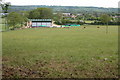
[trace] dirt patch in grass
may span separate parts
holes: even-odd
[[[30,68],[23,66],[9,66],[3,65],[3,78],[33,78],[42,77],[46,77],[44,76],[48,74],[47,70],[43,69],[45,70],[38,68],[40,69],[37,68],[39,70],[36,70],[36,69],[35,65],[33,69],[33,66]]]
[[[20,66],[10,66],[3,64],[3,78],[117,78],[117,67],[107,63],[108,62],[102,62],[100,63],[105,65],[103,66],[97,66],[97,65],[95,66],[91,64],[91,65],[88,63],[80,63],[82,62],[71,63],[66,60],[58,61],[55,60],[45,61],[46,60],[42,61],[36,60],[36,62],[31,66],[27,66],[27,67],[22,65]]]

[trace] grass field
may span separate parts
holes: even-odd
[[[34,77],[55,78],[107,78],[116,78],[118,74],[118,40],[118,31],[117,26],[109,26],[109,32],[107,35],[105,31],[105,26],[99,26],[101,28],[97,28],[98,26],[86,26],[86,28],[82,28],[85,26],[82,26],[78,28],[35,28],[19,30],[4,32],[3,33],[3,62],[3,77],[12,77],[17,78],[28,77],[32,78]]]

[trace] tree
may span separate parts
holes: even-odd
[[[17,13],[19,13],[24,16],[27,17],[29,16],[29,12],[27,11],[20,11]]]
[[[25,21],[26,19],[27,18],[22,15],[16,12],[10,12],[12,13],[8,14],[7,19],[9,27],[12,26],[14,28],[19,27],[15,25],[19,25],[18,24],[20,25],[21,24],[22,25]],[[23,26],[21,26],[21,27],[22,27]]]
[[[106,33],[108,33],[108,23],[111,19],[111,17],[110,16],[106,14],[102,14],[100,18],[101,19],[101,23],[102,21],[105,25],[106,23]]]
[[[4,2],[1,0],[0,1],[0,5],[4,13],[8,13],[8,10],[11,5],[11,3],[9,2]]]
[[[38,8],[29,12],[29,17],[27,18],[34,19],[49,19],[50,17],[50,20],[53,16],[53,14],[52,9],[48,8]]]
[[[28,18],[33,19],[39,19],[40,18],[40,14],[37,10],[33,10],[29,12],[29,14]]]
[[[62,14],[63,13],[59,12],[55,14],[54,13],[53,18],[55,22],[55,24],[61,24],[62,22],[61,21],[63,17],[62,18]]]
[[[2,0],[0,0],[0,13],[2,13],[2,8],[1,3],[2,5]],[[0,15],[0,17],[1,17],[1,16]]]
[[[8,13],[9,6],[12,4],[9,2],[4,2],[1,0],[0,1],[0,5],[2,9],[3,13],[5,13],[5,16],[4,15],[5,19],[5,29],[7,26],[6,27],[7,24],[7,19],[6,21],[7,14],[6,13]]]
[[[30,14],[26,11],[19,11],[21,12],[18,12],[22,17],[25,25],[26,23],[27,22],[30,20],[27,18],[29,15]],[[21,24],[22,24],[22,23],[21,22]]]

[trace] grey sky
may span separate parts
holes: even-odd
[[[112,7],[117,8],[118,6],[118,4],[119,0],[3,0],[6,2],[11,2],[12,5],[54,5],[69,6],[88,6],[103,7]]]

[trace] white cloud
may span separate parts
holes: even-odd
[[[7,2],[11,2],[12,5],[54,5],[69,6],[89,6],[104,7],[116,7],[117,9],[119,0],[4,0]]]

